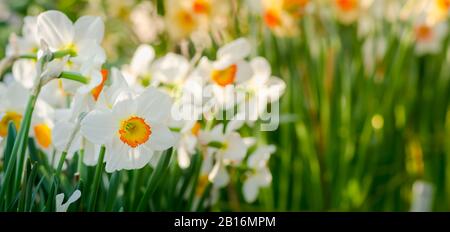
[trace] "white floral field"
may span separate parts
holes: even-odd
[[[63,1],[7,0],[0,3],[0,211],[28,212],[149,211],[450,211],[450,91],[449,0],[187,0]]]

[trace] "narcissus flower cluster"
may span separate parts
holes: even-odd
[[[203,168],[198,170],[200,180],[196,189],[196,199],[200,199],[208,187],[211,194],[228,185],[230,178],[240,178],[244,183],[243,194],[248,202],[255,202],[259,188],[268,186],[272,180],[267,164],[271,154],[275,152],[274,146],[256,143],[254,138],[245,136],[240,132],[256,126],[260,116],[267,113],[267,106],[278,101],[285,89],[285,83],[280,79],[271,75],[270,63],[262,57],[249,58],[253,48],[248,39],[241,38],[222,45],[213,59],[200,56],[191,57],[175,53],[158,55],[150,44],[143,44],[138,47],[130,63],[117,67],[104,68],[107,58],[101,45],[105,29],[104,23],[100,17],[84,16],[73,22],[63,13],[56,11],[46,11],[35,17],[26,17],[22,36],[12,36],[8,45],[8,58],[12,64],[12,73],[8,74],[8,80],[0,85],[1,105],[0,134],[3,148],[9,135],[11,126],[23,136],[29,136],[46,156],[47,161],[58,173],[65,170],[75,158],[84,165],[103,167],[107,174],[124,170],[137,170],[150,165],[157,171],[160,161],[176,153],[174,160],[181,169],[188,169],[195,164],[192,157],[201,157]],[[192,31],[201,20],[215,15],[210,5],[215,1],[191,1],[189,5],[168,16],[178,18],[172,23],[192,24]],[[78,189],[66,203],[62,205],[64,194],[56,195],[56,211],[66,211],[69,205],[82,195]],[[15,155],[27,157],[23,141],[15,140],[21,144]],[[176,32],[181,36],[186,32]],[[21,158],[15,162],[24,162]]]

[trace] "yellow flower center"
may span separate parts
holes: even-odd
[[[180,10],[176,15],[176,21],[181,28],[182,28],[184,32],[189,33],[193,31],[194,31],[197,26],[197,23],[193,15],[189,12],[185,10]]]
[[[234,64],[223,70],[213,70],[211,76],[212,80],[217,84],[223,87],[224,87],[230,84],[234,83],[234,82],[236,78],[237,69],[237,65]]]
[[[357,0],[336,0],[336,3],[340,10],[345,11],[350,11],[356,8]]]
[[[278,10],[272,9],[267,9],[264,14],[264,21],[269,28],[273,28],[278,26],[281,24],[280,13]]]
[[[48,148],[51,144],[52,142],[52,138],[51,129],[44,123],[40,124],[38,124],[34,126],[34,130],[35,138],[38,144],[44,148]]]
[[[432,30],[429,26],[425,25],[420,25],[415,29],[416,35],[416,39],[419,41],[427,41],[431,39],[432,37]]]
[[[437,1],[437,5],[440,10],[445,11],[449,11],[450,9],[450,0],[435,0]]]
[[[0,136],[2,137],[6,137],[8,132],[8,125],[11,120],[14,124],[17,131],[19,128],[22,117],[22,115],[18,113],[11,111],[7,111],[0,120]]]
[[[134,148],[144,143],[149,139],[152,132],[150,126],[146,123],[144,119],[136,116],[132,116],[122,121],[120,127],[119,131],[120,140],[125,143],[129,145],[130,147]]]
[[[193,7],[193,11],[198,14],[208,14],[210,11],[210,2],[209,4],[208,0],[194,0],[192,7]]]
[[[197,122],[196,122],[193,127],[192,126],[191,132],[194,136],[198,136],[201,128],[201,124]]]

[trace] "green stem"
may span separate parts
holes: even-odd
[[[89,82],[87,77],[85,77],[78,73],[76,72],[64,71],[60,73],[60,78],[68,79],[69,80],[73,80],[84,84],[88,84],[88,82]]]
[[[37,56],[34,54],[24,54],[17,57],[20,59],[37,59]]]
[[[5,175],[2,182],[2,187],[0,191],[0,197],[1,205],[7,205],[7,202],[3,202],[5,196],[7,185],[8,187],[12,177],[14,168],[19,154],[21,154],[23,149],[27,146],[23,144],[25,138],[28,133],[31,121],[32,112],[33,112],[37,97],[37,93],[36,95],[32,94],[29,98],[23,120],[22,120],[18,135],[16,136],[8,165],[6,169]],[[17,164],[21,171],[24,166],[19,164],[21,164],[21,159]],[[18,175],[16,177],[15,183],[20,180]],[[20,174],[18,169],[16,174]]]
[[[210,182],[209,181],[198,203],[196,210],[196,212],[199,212],[204,210],[203,208],[204,202],[205,202],[208,197],[209,199],[210,194],[213,184]]]
[[[52,52],[53,58],[61,58],[66,56],[69,55],[73,57],[74,56],[76,56],[76,52],[70,49],[65,50],[57,51],[53,53]]]
[[[174,150],[172,148],[169,150],[164,154],[163,154],[158,163],[149,180],[145,191],[140,201],[138,206],[137,211],[143,211],[145,206],[147,205],[149,199],[153,194],[161,181],[164,174],[167,171],[169,162],[170,162],[171,157]]]
[[[117,171],[113,173],[110,179],[110,182],[108,191],[106,201],[105,211],[107,212],[112,211],[115,201],[117,195],[118,189],[120,185],[120,174],[122,174],[118,171]]]
[[[65,160],[67,155],[67,152],[65,151],[63,152],[62,153],[60,159],[58,163],[58,164],[55,174],[58,178],[59,177],[59,173],[60,174]]]
[[[92,212],[95,208],[96,201],[97,199],[97,195],[99,187],[101,177],[103,170],[104,164],[103,164],[105,153],[105,146],[102,146],[100,152],[97,165],[96,167],[95,174],[92,186],[90,199],[88,211]]]

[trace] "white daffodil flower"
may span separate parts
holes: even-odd
[[[54,132],[55,134],[55,146],[58,152],[57,155],[60,155],[62,151],[67,151],[67,158],[70,160],[74,153],[83,149],[83,161],[86,165],[91,166],[96,165],[98,161],[98,156],[101,146],[102,145],[93,144],[80,133],[80,122],[82,115],[98,108],[110,109],[115,100],[119,98],[122,86],[127,86],[122,76],[118,76],[118,71],[114,68],[111,80],[112,84],[108,87],[103,85],[107,78],[107,71],[102,72],[102,80],[101,84],[91,90],[90,92],[78,91],[73,98],[70,109],[63,109],[58,111],[60,120],[56,123]],[[58,158],[53,159],[58,161]]]
[[[204,80],[210,84],[205,91],[210,92],[213,96],[212,102],[214,111],[215,110],[229,109],[239,103],[243,99],[244,94],[236,89],[236,86],[248,80],[252,77],[252,69],[249,63],[244,59],[250,54],[251,48],[249,41],[243,38],[240,38],[220,48],[217,53],[217,57],[216,61],[211,62],[204,58],[199,63],[198,67],[203,76]]]
[[[244,114],[246,120],[250,121],[256,121],[261,114],[266,110],[268,104],[279,100],[279,99],[284,92],[286,87],[286,85],[284,81],[277,77],[271,76],[271,68],[269,62],[265,58],[257,57],[252,59],[250,64],[253,70],[253,75],[251,79],[239,86],[245,89],[247,93],[247,97],[244,103],[241,104],[239,109],[240,113]]]
[[[134,7],[130,15],[130,19],[133,25],[132,29],[133,29],[136,34],[141,42],[149,43],[153,42],[157,39],[158,35],[162,33],[164,29],[164,22],[161,16],[159,16],[156,8],[153,2],[143,2]]]
[[[171,6],[166,10],[165,18],[167,30],[171,39],[178,41],[189,38],[192,38],[194,34],[202,33],[206,34],[210,31],[217,31],[221,30],[227,26],[227,17],[229,17],[229,13],[231,6],[230,2],[218,0],[165,0],[165,5]]]
[[[155,53],[154,49],[150,45],[142,44],[136,50],[129,65],[125,65],[122,69],[122,72],[128,84],[132,87],[141,89],[150,85],[152,80],[150,73],[152,63],[155,57]]]
[[[152,87],[149,87],[139,95],[128,99],[124,99],[115,103],[111,110],[104,109],[100,110],[94,110],[87,114],[81,123],[81,133],[90,141],[95,144],[106,146],[106,150],[109,155],[106,161],[106,171],[111,172],[123,169],[137,169],[141,168],[147,164],[153,156],[154,152],[167,150],[176,143],[176,138],[165,123],[170,116],[170,112],[172,101],[168,95]]]
[[[157,84],[166,84],[181,85],[187,77],[187,75],[190,69],[190,64],[188,60],[183,56],[173,53],[168,53],[168,54],[154,61],[151,68],[151,73],[152,77]]]
[[[85,140],[81,135],[79,131],[79,122],[81,113],[86,111],[93,106],[88,106],[87,97],[79,93],[74,96],[74,98],[70,108],[66,109],[60,109],[55,112],[55,116],[56,120],[53,132],[54,132],[54,144],[57,152],[55,157],[52,158],[53,162],[51,163],[55,166],[59,165],[58,164],[59,158],[62,152],[67,152],[66,158],[70,160],[76,152],[81,150],[87,146],[88,148],[91,147]],[[84,152],[84,157],[90,157],[95,156],[95,154],[91,154],[90,150],[86,149]],[[84,162],[88,165],[95,165],[97,162]]]
[[[259,0],[261,1],[248,0],[249,7],[256,13],[261,13],[265,23],[267,27],[273,31],[276,35],[281,36],[293,36],[298,33],[297,20],[308,11],[313,3],[313,1],[304,0],[300,1],[278,0]]]
[[[249,157],[247,161],[247,165],[250,170],[250,173],[245,181],[243,185],[243,191],[245,200],[250,203],[255,201],[258,195],[259,189],[262,187],[266,187],[270,184],[272,180],[272,176],[268,167],[267,163],[270,158],[271,154],[275,152],[275,146],[270,145],[268,146],[262,146],[257,148]]]
[[[103,49],[100,45],[104,35],[104,23],[100,17],[90,16],[84,16],[80,18],[74,23],[64,14],[58,11],[51,10],[41,13],[37,18],[37,31],[38,37],[46,42],[52,52],[58,51],[69,50],[74,56],[73,61],[81,64],[91,57],[96,57],[95,62],[99,64],[104,63],[106,56]]]
[[[6,51],[7,56],[12,57],[10,56],[29,55],[33,55],[37,53],[39,49],[39,39],[37,31],[37,17],[33,16],[26,16],[24,19],[24,24],[22,28],[22,37],[19,37],[14,34],[10,36],[9,43],[7,46]]]
[[[216,161],[208,177],[211,182],[217,187],[222,187],[228,184],[229,180],[229,176],[226,169],[226,165],[238,165],[244,158],[247,151],[247,147],[240,134],[235,131],[237,129],[242,125],[242,122],[234,121],[230,121],[225,131],[224,130],[224,124],[217,124],[211,131],[207,131],[200,133],[199,138],[201,144],[208,146],[208,151],[214,153]]]
[[[40,76],[37,76],[36,67],[37,63],[33,60],[27,59],[20,59],[15,62],[12,67],[12,73],[15,80],[23,85],[26,89],[32,89],[37,83],[37,78],[40,78],[40,84],[44,86],[50,81],[58,77],[63,70],[68,60],[68,55],[62,59],[57,59],[53,60],[46,64]]]
[[[172,6],[167,9],[165,16],[165,22],[168,32],[170,36],[173,40],[177,41],[188,38],[190,35],[196,31],[201,30],[202,24],[198,16],[194,11],[191,4],[191,0],[165,0],[165,5]]]
[[[437,53],[441,51],[442,44],[446,36],[448,31],[446,22],[430,23],[420,18],[414,25],[414,35],[416,44],[415,49],[416,54],[420,55],[429,54],[433,54]]]
[[[56,195],[55,201],[56,205],[56,212],[67,212],[68,209],[70,205],[78,200],[81,196],[81,191],[79,190],[75,190],[73,193],[65,203],[63,204],[64,197],[64,193],[63,193]]]
[[[97,100],[95,106],[96,109],[112,109],[113,105],[117,102],[135,96],[136,94],[129,86],[120,70],[116,68],[112,68],[109,77],[110,81],[110,85],[105,85],[98,95]]]

